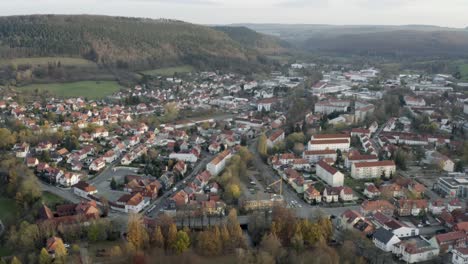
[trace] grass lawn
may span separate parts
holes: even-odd
[[[10,256],[13,253],[9,248],[0,246],[0,257]]]
[[[65,201],[60,197],[58,196],[49,192],[43,192],[42,196],[42,200],[46,205],[51,207],[55,207],[55,205],[63,203]]]
[[[188,73],[194,71],[194,69],[192,66],[188,65],[183,65],[185,66],[171,67],[163,68],[145,71],[143,71],[143,74],[152,75],[171,76],[175,74],[176,73]]]
[[[16,203],[13,199],[11,199],[0,197],[0,210],[1,214],[0,219],[5,223],[3,224],[8,224],[15,220],[18,209]]]
[[[60,57],[37,57],[35,58],[28,58],[4,59],[0,60],[0,65],[7,65],[13,63],[17,65],[24,65],[29,64],[33,66],[44,65],[49,65],[47,64],[60,61],[62,66],[86,66],[93,67],[98,66],[94,62],[84,59],[80,58]]]
[[[463,64],[459,66],[459,69],[462,76],[462,80],[468,81],[468,64]]]
[[[38,88],[39,92],[47,91],[56,96],[64,98],[75,97],[85,97],[89,99],[98,99],[103,98],[114,93],[118,91],[121,87],[117,82],[113,81],[79,81],[81,82],[64,83],[42,84],[34,84],[16,88],[21,91],[33,91]]]

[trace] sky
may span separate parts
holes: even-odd
[[[468,26],[468,0],[0,0],[0,16],[35,14],[96,14],[154,18],[171,18],[199,24],[263,23],[308,24],[360,25],[403,25],[414,24],[433,25],[464,28]]]

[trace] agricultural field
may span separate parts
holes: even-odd
[[[33,92],[37,89],[40,92],[48,91],[52,95],[63,98],[78,97],[84,97],[90,99],[100,99],[110,95],[118,91],[122,88],[117,82],[113,81],[81,81],[79,82],[64,83],[42,84],[35,84],[19,87],[16,88],[20,91],[24,91]]]
[[[171,76],[174,75],[176,73],[186,73],[193,72],[194,70],[194,68],[192,66],[188,65],[183,65],[185,66],[171,67],[163,68],[145,71],[141,72],[144,74],[149,75]]]
[[[62,66],[80,66],[97,67],[96,63],[85,59],[80,58],[60,57],[37,57],[35,58],[27,58],[5,59],[0,59],[0,66],[12,64],[19,65],[28,65],[35,66],[44,65],[48,65],[48,63],[53,63],[60,62]]]

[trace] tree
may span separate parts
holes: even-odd
[[[228,216],[227,223],[227,227],[231,240],[232,246],[235,248],[241,248],[245,247],[245,243],[243,233],[237,218],[237,213],[235,209],[231,209]]]
[[[222,224],[220,230],[220,237],[222,245],[223,250],[226,251],[228,248],[230,244],[230,237],[229,232],[226,225],[224,224]]]
[[[112,247],[110,251],[110,255],[113,257],[118,257],[122,256],[123,253],[121,247],[117,245],[113,247]]]
[[[395,152],[394,159],[395,163],[400,169],[405,170],[407,169],[407,164],[408,156],[406,152],[401,149],[399,149]]]
[[[219,245],[220,241],[217,241],[215,237],[213,237],[213,232],[209,231],[203,231],[198,234],[197,239],[197,247],[196,247],[199,254],[206,256],[216,256],[220,254],[220,250]]]
[[[153,232],[153,233],[151,241],[152,245],[157,248],[164,248],[164,238],[162,233],[161,228],[160,226],[157,226]]]
[[[264,158],[266,157],[268,153],[267,154],[268,149],[267,144],[267,138],[265,134],[262,134],[259,139],[258,142],[257,149],[259,154]]]
[[[140,250],[146,247],[149,239],[148,240],[148,235],[144,226],[143,225],[142,217],[136,214],[131,214],[128,221],[127,230],[127,239],[129,243],[133,245],[136,250]]]
[[[16,136],[10,132],[11,131],[6,128],[0,128],[0,149],[7,149],[11,147],[16,141]]]
[[[11,261],[10,264],[22,264],[22,262],[15,256],[14,256]]]
[[[39,256],[39,264],[50,264],[52,262],[52,258],[51,257],[45,248],[42,248]]]
[[[61,239],[60,239],[56,241],[55,255],[55,259],[54,263],[66,263],[67,250],[66,249]]]
[[[177,104],[178,103],[168,103],[164,106],[165,112],[164,119],[166,122],[170,122],[174,120],[178,117],[179,111]]]
[[[176,239],[174,244],[173,249],[175,252],[180,254],[181,253],[188,249],[190,246],[190,239],[188,235],[185,231],[181,230],[177,232],[177,234]]]
[[[112,177],[111,181],[110,186],[112,190],[116,190],[117,188],[117,183],[114,177]]]
[[[225,197],[226,201],[231,201],[236,200],[240,197],[241,193],[241,191],[239,185],[235,184],[228,184],[225,191]]]
[[[165,244],[166,248],[169,249],[173,249],[175,248],[175,244],[177,239],[177,228],[175,224],[173,222],[169,227],[169,228],[166,239]]]
[[[273,256],[274,258],[278,258],[280,255],[282,250],[282,246],[277,236],[272,233],[263,236],[262,240],[260,244],[260,248],[261,250],[266,252]]]

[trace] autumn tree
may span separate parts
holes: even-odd
[[[22,262],[15,256],[11,259],[10,264],[22,264]]]
[[[237,218],[237,213],[235,209],[231,209],[228,216],[227,221],[227,227],[231,240],[232,246],[235,248],[241,248],[245,247],[245,242],[241,227]]]
[[[140,250],[146,247],[148,243],[149,238],[143,223],[141,216],[140,216],[136,214],[131,214],[128,221],[127,230],[127,238],[128,242],[132,244],[136,250]]]
[[[167,235],[165,241],[165,245],[167,250],[171,250],[176,248],[175,244],[177,240],[177,228],[175,224],[173,222],[169,227]]]
[[[263,236],[262,240],[260,244],[260,249],[268,253],[276,259],[282,254],[282,246],[280,241],[277,236],[272,233]]]
[[[54,263],[66,263],[67,251],[63,242],[60,238],[56,242],[55,254],[55,258]]]
[[[267,138],[265,134],[263,132],[259,138],[257,148],[258,153],[264,158],[266,158],[268,154]]]
[[[162,233],[161,228],[160,226],[157,226],[153,232],[151,239],[151,242],[154,247],[159,248],[164,248],[164,238]]]
[[[188,235],[185,231],[181,230],[177,232],[176,239],[173,246],[173,250],[177,253],[179,254],[183,252],[189,248],[190,246],[190,239]]]
[[[39,264],[50,264],[52,262],[52,258],[51,257],[45,248],[42,248],[39,256]]]
[[[221,243],[221,241],[217,241],[217,237],[213,237],[213,232],[209,231],[203,231],[198,234],[197,239],[196,248],[199,254],[206,256],[216,256],[220,254],[220,250],[219,246]]]

